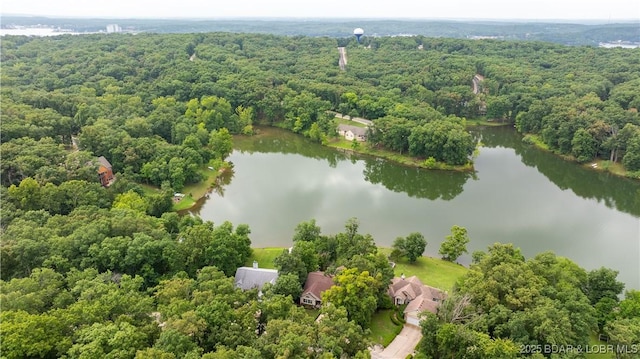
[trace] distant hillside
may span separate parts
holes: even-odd
[[[601,42],[625,41],[630,42],[640,42],[640,22],[604,24],[591,23],[587,24],[539,22],[456,21],[415,20],[309,19],[280,19],[199,20],[181,19],[164,20],[160,19],[69,19],[37,17],[4,16],[0,18],[3,27],[43,25],[68,29],[80,32],[93,32],[103,30],[110,24],[117,24],[125,31],[165,33],[194,33],[205,32],[264,33],[293,36],[312,36],[349,37],[355,27],[365,28],[365,36],[387,36],[420,35],[432,37],[467,38],[493,38],[509,40],[526,40],[552,42],[568,45],[589,45],[596,46]]]

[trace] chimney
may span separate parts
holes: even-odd
[[[253,268],[256,269],[258,268],[258,263],[255,259],[253,262]]]

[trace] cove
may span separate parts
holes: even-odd
[[[479,128],[471,132],[483,141],[472,173],[433,171],[402,166],[386,160],[345,153],[310,142],[300,136],[280,129],[263,127],[257,136],[236,138],[230,160],[235,167],[220,186],[189,211],[215,223],[226,221],[249,224],[252,231],[251,239],[253,247],[290,246],[294,228],[300,222],[315,218],[325,234],[340,232],[348,218],[357,217],[361,222],[360,233],[371,233],[379,246],[390,246],[395,238],[416,231],[424,234],[428,242],[425,255],[436,256],[440,245],[454,224],[466,227],[470,235],[469,252],[484,250],[494,242],[513,243],[528,258],[547,250],[569,258],[588,270],[603,266],[620,271],[618,278],[626,284],[626,289],[640,289],[640,183],[601,172],[592,171],[523,143],[519,134],[509,127]],[[470,254],[458,259],[461,264],[470,263]]]

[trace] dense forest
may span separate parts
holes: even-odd
[[[225,169],[233,135],[252,135],[255,123],[279,126],[322,143],[337,135],[332,111],[373,119],[368,145],[456,165],[469,162],[477,140],[465,130],[466,119],[485,117],[513,124],[532,143],[541,142],[551,150],[583,162],[601,158],[623,165],[631,177],[640,175],[640,50],[569,47],[547,43],[400,37],[367,38],[359,45],[353,39],[220,33],[196,34],[102,34],[40,38],[8,36],[2,39],[1,96],[1,245],[2,356],[9,358],[37,357],[202,358],[368,358],[366,335],[374,310],[391,306],[385,292],[393,272],[386,257],[378,252],[373,237],[359,233],[357,220],[348,220],[343,233],[324,235],[312,220],[297,226],[293,249],[275,260],[283,280],[262,293],[236,290],[230,277],[252,255],[249,225],[211,222],[171,212],[174,193],[203,178],[203,171]],[[474,256],[474,264],[436,316],[428,316],[423,323],[424,340],[418,357],[467,357],[467,348],[477,348],[472,357],[516,358],[542,345],[587,345],[592,332],[604,333],[612,343],[632,345],[640,340],[640,296],[637,291],[626,292],[611,269],[587,272],[566,259],[546,253],[527,260],[512,246],[496,245]],[[336,286],[326,296],[333,304],[320,309],[325,319],[317,320],[292,303],[306,273],[318,269],[336,271]],[[100,155],[110,161],[117,180],[108,188],[101,185],[97,174]],[[349,59],[346,71],[339,70],[337,46],[347,46]],[[475,74],[483,76],[479,93],[474,93],[472,83]]]

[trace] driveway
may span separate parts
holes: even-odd
[[[402,359],[406,358],[408,354],[412,354],[414,351],[416,346],[422,337],[420,328],[412,325],[405,325],[402,330],[388,346],[382,351],[371,350],[371,359]]]

